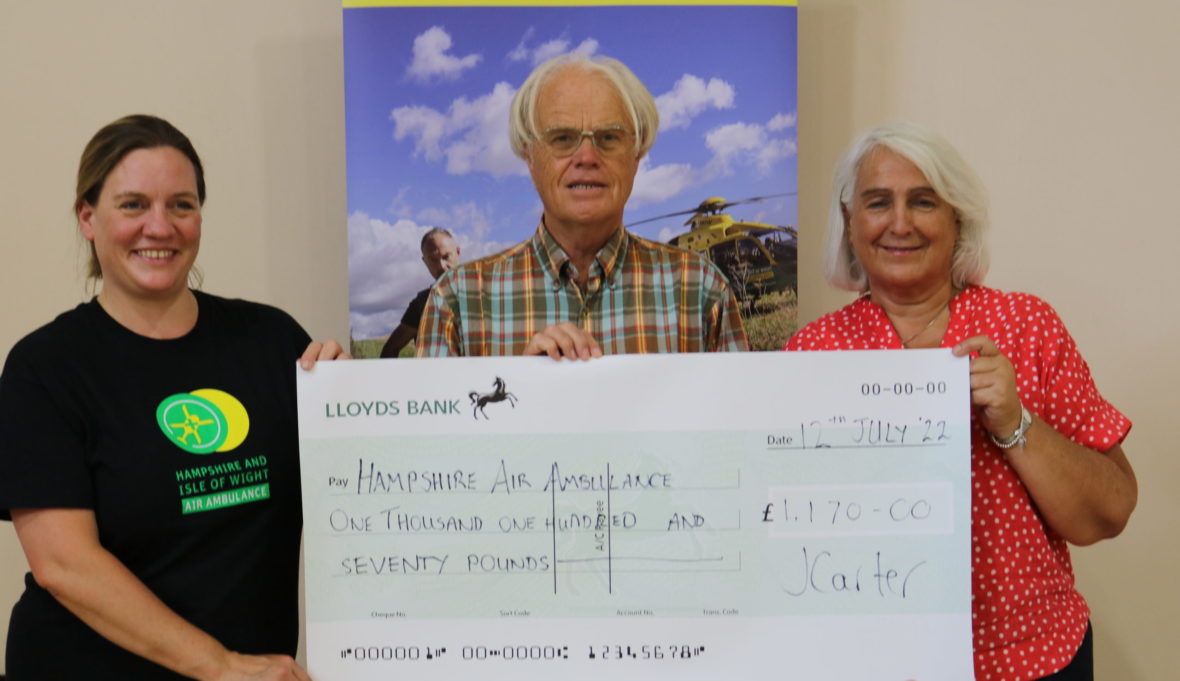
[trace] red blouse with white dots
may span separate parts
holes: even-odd
[[[1025,681],[1051,674],[1067,666],[1080,646],[1089,620],[1090,609],[1076,588],[1067,543],[1043,522],[1019,478],[973,414],[971,454],[972,500],[972,614],[976,681]],[[1131,427],[1130,421],[1099,395],[1087,365],[1057,314],[1047,303],[1029,294],[1003,292],[979,286],[968,286],[950,302],[950,322],[940,345],[947,348],[976,335],[988,335],[1014,367],[1021,404],[1075,443],[1103,452],[1123,440]],[[882,308],[864,297],[805,326],[788,341],[785,350],[902,349],[902,342]]]

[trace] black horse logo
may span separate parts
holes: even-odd
[[[505,382],[500,377],[496,377],[493,384],[494,388],[493,392],[485,394],[481,394],[475,391],[469,393],[470,398],[473,405],[473,417],[477,420],[481,413],[486,420],[488,418],[484,409],[485,405],[496,402],[508,401],[510,405],[514,408],[516,399],[515,395],[506,391]]]

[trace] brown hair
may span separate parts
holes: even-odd
[[[93,136],[84,149],[79,164],[74,208],[75,214],[85,203],[96,207],[106,179],[116,166],[132,151],[160,147],[173,147],[188,158],[193,166],[196,179],[198,199],[203,206],[206,198],[206,188],[201,161],[190,140],[185,135],[166,120],[151,115],[137,114],[123,117],[106,125]],[[93,243],[91,243],[87,275],[96,280],[103,276]]]

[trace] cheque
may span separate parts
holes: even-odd
[[[323,363],[299,377],[299,392],[309,672],[317,679],[464,678],[476,673],[489,678],[653,679],[742,678],[773,669],[823,679],[971,679],[968,365],[944,350],[874,352],[616,356],[588,362],[555,362],[537,357]]]

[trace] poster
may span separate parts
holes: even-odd
[[[542,208],[524,162],[509,148],[507,115],[512,96],[535,66],[553,55],[573,51],[613,57],[630,66],[655,97],[662,121],[655,146],[641,163],[623,221],[637,235],[694,249],[718,264],[738,292],[752,348],[777,350],[796,328],[797,189],[796,8],[792,2],[674,4],[551,2],[345,2],[343,9],[351,349],[357,357],[374,357],[400,321],[409,301],[434,282],[422,261],[421,240],[430,228],[441,227],[453,234],[462,262],[492,254],[529,238],[538,226]]]
[[[940,349],[905,352],[764,353],[615,356],[582,363],[531,357],[324,363],[298,377],[305,540],[308,671],[319,681],[403,678],[660,679],[750,678],[771,671],[793,678],[971,679],[972,673],[970,618],[969,395],[967,360]]]

